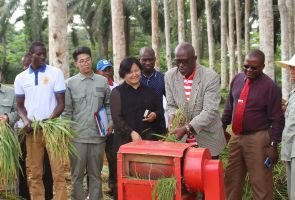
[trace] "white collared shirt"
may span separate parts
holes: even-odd
[[[50,117],[57,104],[55,94],[60,93],[65,93],[65,84],[63,72],[59,69],[48,65],[45,65],[39,69],[34,71],[31,67],[16,76],[14,84],[15,92],[16,96],[25,96],[25,107],[27,111],[27,115],[30,120],[36,119],[37,120],[41,120]]]

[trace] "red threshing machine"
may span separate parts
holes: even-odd
[[[224,200],[223,167],[221,160],[212,160],[209,150],[204,148],[197,148],[193,147],[193,144],[185,143],[177,143],[157,141],[136,141],[121,146],[117,155],[118,173],[118,200],[152,200],[152,191],[158,179],[163,178],[175,177],[176,181],[176,191],[174,197],[175,200],[189,200],[196,199],[196,192],[203,192],[206,200]]]

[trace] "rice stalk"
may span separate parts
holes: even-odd
[[[154,187],[153,186],[152,195],[152,200],[173,200],[176,192],[176,178],[174,177],[169,177],[171,178],[166,178],[158,179]]]
[[[20,168],[19,157],[21,157],[21,150],[17,135],[16,135],[12,129],[6,122],[0,121],[0,185],[1,185],[5,188],[14,188],[16,182],[17,174],[17,173]]]
[[[33,120],[32,123],[34,137],[42,131],[46,146],[50,152],[50,155],[52,159],[59,159],[63,161],[67,160],[69,154],[77,156],[77,151],[72,142],[71,142],[73,138],[77,135],[72,129],[71,127],[75,122],[72,121],[61,117],[57,117],[59,118],[50,119],[43,121],[39,121]]]

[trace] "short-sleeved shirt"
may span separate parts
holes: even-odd
[[[15,89],[15,93],[17,97],[25,97],[25,107],[27,111],[27,117],[31,120],[35,119],[40,120],[50,117],[55,108],[57,104],[55,94],[61,93],[65,93],[65,84],[63,72],[59,69],[48,65],[43,65],[42,67],[34,71],[31,66],[26,70],[16,76],[14,84]]]

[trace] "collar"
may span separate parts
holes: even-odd
[[[153,69],[153,71],[152,75],[148,77],[149,76],[146,76],[143,72],[142,74],[145,78],[150,79],[157,76],[157,70]]]
[[[143,84],[140,83],[139,87],[136,89],[135,89],[125,81],[121,84],[126,88],[130,88],[134,90],[137,90],[143,87]]]
[[[196,72],[196,67],[195,67],[192,74],[187,78],[184,76],[182,76],[184,80],[193,80]]]
[[[94,80],[94,72],[91,72],[93,73],[89,76],[86,76],[80,73],[79,74],[80,80],[82,80],[82,81],[86,79],[90,79]]]
[[[29,74],[36,72],[40,72],[44,73],[46,69],[46,64],[45,64],[40,68],[35,70],[33,69],[31,63],[29,66]]]

